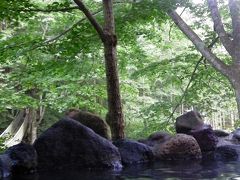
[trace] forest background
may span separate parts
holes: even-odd
[[[136,139],[143,138],[156,131],[163,130],[174,133],[174,122],[176,117],[189,110],[197,110],[203,115],[204,119],[216,129],[224,129],[230,131],[239,125],[235,92],[227,78],[213,68],[208,62],[198,51],[192,43],[173,22],[171,18],[166,12],[170,7],[175,9],[187,23],[224,63],[228,64],[231,59],[219,39],[212,21],[207,1],[163,1],[151,0],[129,1],[113,1],[116,30],[118,39],[117,52],[121,94],[125,123],[125,129],[126,137]],[[35,126],[40,133],[57,121],[69,108],[77,108],[95,113],[105,118],[107,111],[107,92],[104,57],[102,44],[95,30],[73,1],[67,0],[25,0],[21,1],[11,0],[1,0],[0,5],[0,129],[2,131],[12,122],[27,112],[37,119]],[[218,5],[223,23],[227,32],[231,33],[231,20],[227,1],[219,0]],[[103,23],[102,1],[83,0],[99,23]]]

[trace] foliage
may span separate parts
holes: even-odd
[[[39,132],[43,131],[59,118],[66,109],[74,107],[86,109],[99,114],[104,118],[107,111],[105,72],[103,57],[103,48],[97,34],[88,21],[84,20],[84,16],[75,6],[72,1],[64,0],[45,1],[37,0],[12,1],[2,0],[0,4],[0,18],[2,29],[0,33],[0,111],[4,112],[8,109],[45,106],[47,110]],[[135,138],[145,137],[155,131],[164,130],[174,133],[174,118],[182,112],[180,106],[172,118],[169,118],[176,105],[181,104],[186,109],[195,108],[209,116],[220,109],[235,110],[234,94],[227,80],[212,69],[205,61],[201,61],[182,103],[180,100],[188,83],[196,64],[201,56],[181,32],[171,22],[165,12],[171,7],[188,7],[185,11],[188,16],[193,16],[191,26],[199,31],[201,35],[208,44],[215,38],[215,34],[211,31],[212,27],[206,23],[209,15],[205,4],[196,5],[188,1],[171,1],[143,0],[135,2],[115,3],[114,8],[118,41],[118,59],[121,88],[126,124],[126,133],[128,137]],[[103,22],[101,2],[86,0],[85,2],[92,12],[98,12],[95,16],[99,22]],[[220,57],[225,57],[220,44],[216,44],[214,49]],[[38,93],[33,97],[28,94],[33,88]],[[228,16],[223,18],[228,22]],[[71,10],[62,10],[73,7]]]
[[[4,152],[7,148],[4,143],[5,143],[5,142],[7,138],[5,137],[0,137],[0,154],[4,153]]]

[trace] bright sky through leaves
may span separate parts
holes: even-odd
[[[198,4],[204,2],[204,0],[193,0],[194,3]]]

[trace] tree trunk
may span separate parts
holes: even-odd
[[[116,48],[117,44],[117,38],[115,34],[115,26],[113,13],[112,0],[103,0],[104,13],[105,23],[104,33],[105,35],[103,44],[104,44],[105,65],[106,67],[107,88],[108,98],[108,108],[109,112],[108,117],[108,121],[111,121],[110,125],[112,133],[112,137],[114,140],[117,139],[123,139],[124,137],[124,124],[121,99],[120,93],[119,82],[117,63],[117,52]]]
[[[106,119],[110,126],[111,127],[112,137],[113,140],[120,139],[124,139],[124,120],[123,116],[121,98],[120,94],[119,81],[117,65],[117,52],[116,48],[117,44],[117,38],[115,34],[115,25],[113,11],[113,4],[112,0],[103,0],[103,5],[104,17],[105,25],[103,30],[101,26],[90,12],[85,6],[81,0],[73,0],[78,5],[79,9],[83,12],[97,32],[104,46],[104,51],[106,71],[107,86],[108,102],[108,111]]]
[[[37,120],[37,114],[35,109],[31,108],[27,108],[26,111],[25,122],[23,123],[26,123],[26,127],[27,127],[24,135],[23,142],[27,143],[28,144],[32,144],[35,140],[37,137],[37,125],[38,127]]]
[[[25,132],[23,141],[26,143],[31,144],[35,141],[37,137],[37,133],[38,127],[42,120],[45,112],[45,108],[42,106],[38,107],[40,108],[35,108],[31,107],[26,109],[25,121],[26,125],[26,130]],[[40,101],[42,101],[42,95],[41,95],[38,97],[36,88],[29,91],[29,95],[34,98],[39,98]]]
[[[238,114],[238,118],[240,121],[240,80],[236,80],[235,78],[231,78],[230,80],[233,88],[235,92],[235,96],[237,104]],[[239,77],[238,79],[240,79]]]

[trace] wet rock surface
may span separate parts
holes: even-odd
[[[234,145],[235,144],[228,136],[226,137],[218,137],[218,140],[217,147],[227,145]]]
[[[165,142],[161,144],[158,144],[153,147],[153,152],[157,159],[170,160],[189,159],[200,159],[202,155],[201,152],[200,148],[196,140],[191,136],[184,134],[178,134],[176,135]]]
[[[217,147],[217,149],[215,151],[215,160],[230,161],[237,160],[239,159],[240,147],[239,145],[224,145],[226,146],[221,146]]]
[[[38,168],[45,170],[56,169],[60,169],[65,167],[86,168],[121,168],[121,159],[120,154],[117,148],[111,142],[95,133],[91,129],[72,119],[68,118],[63,118],[47,130],[35,141],[34,146],[38,154]]]
[[[214,133],[211,126],[209,125],[204,125],[201,129],[189,131],[189,135],[191,135],[195,138],[198,143],[200,147],[202,152],[209,151],[214,151],[216,149],[218,141],[218,139],[216,135]]]
[[[154,158],[152,150],[150,147],[144,144],[140,143],[136,141],[130,140],[119,140],[112,143],[116,146],[117,146],[121,155],[122,162],[124,165],[136,163],[136,164],[141,163],[152,161]]]

